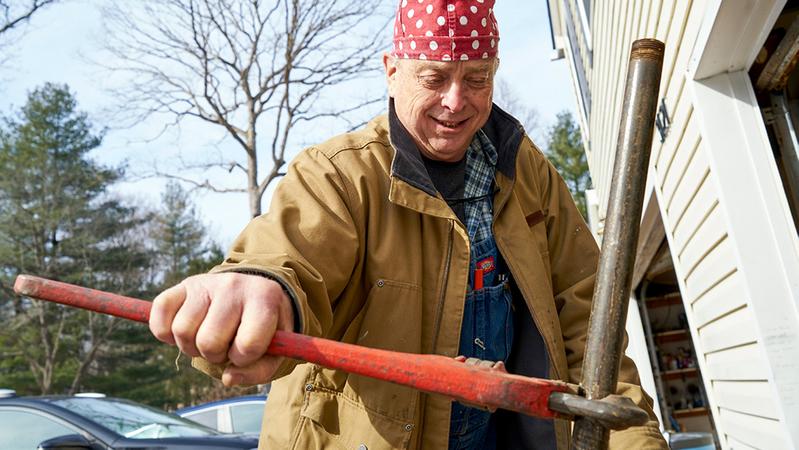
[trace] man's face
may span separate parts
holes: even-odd
[[[388,81],[389,95],[393,97],[397,116],[410,133],[420,150],[430,159],[445,161],[459,161],[463,156],[474,135],[487,121],[492,105],[493,81],[497,59],[470,61],[447,62],[403,59],[397,59],[385,54],[383,59]]]

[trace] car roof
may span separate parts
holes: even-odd
[[[92,429],[93,433],[101,435],[100,438],[108,441],[112,441],[118,438],[119,434],[96,422],[59,405],[52,401],[60,399],[73,398],[65,395],[48,395],[46,396],[18,396],[6,398],[0,398],[0,407],[6,407],[29,408],[50,413],[82,429]],[[123,399],[112,399],[113,400],[126,401]]]
[[[178,409],[174,412],[181,415],[190,412],[231,404],[237,404],[237,403],[266,401],[267,395],[248,395],[246,396],[241,396],[218,400],[204,403],[188,407]]]
[[[89,432],[106,443],[114,445],[124,442],[143,446],[149,448],[153,445],[165,448],[216,448],[220,449],[237,448],[251,448],[257,444],[257,440],[249,436],[226,434],[212,436],[196,437],[141,439],[135,439],[129,440],[115,431],[55,403],[54,400],[65,399],[81,399],[81,397],[62,395],[48,395],[44,396],[27,396],[4,398],[0,398],[0,409],[5,407],[34,409],[52,414],[63,420],[71,423],[81,430],[92,430]],[[110,397],[102,398],[87,398],[87,400],[115,401],[136,404],[137,403],[127,399]]]
[[[0,398],[0,404],[8,404],[17,402],[28,405],[32,404],[41,405],[50,405],[58,408],[61,410],[66,410],[66,409],[57,405],[56,401],[67,399],[76,399],[99,400],[137,404],[129,399],[101,396],[90,396],[77,394],[73,396],[67,395],[50,395],[28,396],[17,396],[4,398]]]

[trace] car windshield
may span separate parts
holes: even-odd
[[[73,397],[56,399],[52,402],[96,422],[126,437],[138,439],[173,437],[190,437],[216,435],[221,434],[217,431],[203,426],[169,413],[143,405],[119,399],[103,398],[86,398]]]

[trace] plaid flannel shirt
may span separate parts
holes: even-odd
[[[467,151],[467,164],[466,168],[464,192],[466,224],[471,243],[480,242],[492,234],[493,208],[492,189],[494,180],[497,157],[497,150],[482,130],[478,130]]]

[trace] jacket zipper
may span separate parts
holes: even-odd
[[[436,353],[437,342],[439,335],[447,289],[453,248],[454,232],[454,221],[450,219],[449,222],[449,237],[443,277],[442,290],[438,304],[435,318],[434,333],[431,352]]]
[[[454,224],[454,220],[449,220],[449,237],[442,286],[442,292],[437,307],[435,322],[434,334],[432,344],[431,353],[435,354],[441,321],[442,320],[444,304],[446,296],[452,254],[454,235],[453,237]],[[420,405],[419,430],[423,426],[425,418],[425,414],[427,395],[420,392]],[[418,432],[414,449],[421,449],[423,433]]]

